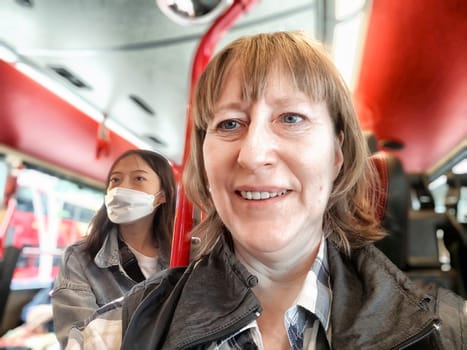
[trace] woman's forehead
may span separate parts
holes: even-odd
[[[295,91],[304,93],[314,100],[316,100],[316,94],[310,93],[310,89],[307,89],[303,81],[299,80],[294,73],[286,65],[276,62],[263,70],[263,74],[254,76],[246,72],[244,67],[238,62],[234,62],[227,68],[222,81],[221,87],[214,101],[215,106],[227,95],[234,95],[244,101],[254,101],[264,96],[266,90],[273,87],[288,93]]]
[[[136,154],[131,154],[121,159],[117,162],[111,172],[125,171],[129,171],[142,170],[154,172],[147,162],[140,156]]]

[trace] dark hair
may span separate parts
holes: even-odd
[[[161,155],[155,152],[147,150],[130,150],[125,152],[116,159],[109,170],[106,181],[106,190],[109,186],[110,176],[116,164],[122,159],[132,155],[136,155],[142,158],[156,173],[160,177],[161,188],[165,193],[166,201],[159,206],[154,217],[153,224],[153,235],[159,246],[162,261],[167,264],[170,258],[170,254],[176,206],[176,185],[172,167],[167,159]],[[86,237],[84,251],[88,253],[93,260],[102,245],[107,235],[113,228],[119,226],[109,220],[106,209],[105,204],[103,204],[91,221],[90,226],[89,235]]]

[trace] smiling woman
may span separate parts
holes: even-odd
[[[286,248],[295,249],[301,247],[303,253],[315,250],[321,238],[323,216],[333,184],[343,164],[341,146],[343,133],[336,134],[325,101],[316,102],[298,89],[282,70],[271,68],[272,73],[265,77],[264,87],[258,97],[242,96],[242,84],[245,78],[239,66],[233,65],[226,74],[218,102],[214,106],[213,117],[208,123],[203,147],[204,163],[213,203],[222,221],[235,236],[238,254],[250,244],[258,255],[262,250],[266,255]],[[321,148],[322,152],[297,152],[297,150],[312,150]],[[257,231],[258,226],[262,227],[261,232]],[[310,231],[317,233],[310,236]]]
[[[422,288],[407,279],[372,243],[384,236],[376,217],[376,196],[371,195],[377,174],[368,159],[369,152],[355,115],[348,89],[321,45],[300,32],[277,32],[241,38],[231,43],[214,57],[200,77],[196,90],[191,154],[184,180],[189,198],[206,213],[206,218],[191,232],[202,239],[202,251],[188,267],[169,269],[134,288],[121,300],[107,305],[90,321],[73,329],[70,338],[70,348],[175,349],[361,349],[365,348],[396,349],[408,348],[447,349],[460,348],[466,344],[464,328],[467,321],[463,299],[446,290],[432,286]]]

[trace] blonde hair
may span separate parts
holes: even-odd
[[[209,121],[213,118],[213,109],[222,91],[224,81],[229,69],[234,63],[241,77],[243,98],[250,101],[258,99],[262,93],[269,75],[275,68],[287,74],[298,89],[308,95],[313,101],[326,101],[328,109],[334,125],[336,135],[342,133],[344,137],[342,147],[344,161],[339,174],[334,183],[324,216],[323,229],[326,235],[340,248],[350,255],[351,249],[362,247],[383,237],[376,214],[378,199],[377,173],[369,160],[369,151],[354,110],[350,93],[337,69],[322,46],[301,32],[276,32],[243,37],[234,41],[222,50],[212,59],[199,79],[194,96],[192,137],[191,142],[191,152],[183,178],[187,196],[197,206],[206,213],[206,217],[193,229],[192,234],[202,238],[203,244],[200,255],[210,252],[220,235],[229,233],[219,216],[210,197],[205,169],[202,149]]]

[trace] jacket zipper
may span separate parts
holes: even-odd
[[[401,350],[406,348],[416,343],[422,339],[428,336],[435,331],[439,330],[441,322],[438,319],[427,326],[419,333],[415,336],[406,340],[395,347],[391,349],[396,350]]]
[[[223,330],[206,337],[200,339],[196,341],[189,344],[184,345],[179,349],[182,350],[189,349],[195,346],[205,343],[212,342],[217,340],[222,339],[232,334],[252,322],[260,316],[260,307],[258,307],[248,315],[239,321]]]

